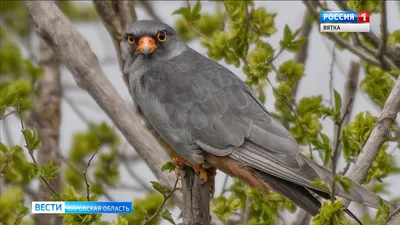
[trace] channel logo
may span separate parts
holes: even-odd
[[[127,214],[132,213],[132,202],[84,202],[80,201],[70,202],[48,201],[33,201],[32,204],[32,210],[31,210],[33,214]]]

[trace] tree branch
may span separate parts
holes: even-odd
[[[400,207],[397,208],[390,214],[389,215],[385,221],[385,223],[388,223],[393,219],[400,213]]]
[[[386,47],[388,37],[387,24],[387,13],[386,0],[382,0],[381,5],[381,15],[380,13],[381,19],[380,29],[381,31],[381,42],[379,45],[378,50],[376,54],[377,58],[381,61],[382,65],[384,63],[383,61],[384,55],[384,51]]]
[[[345,40],[338,35],[334,33],[326,33],[327,37],[331,39],[344,48],[348,50],[362,59],[376,66],[381,67],[381,63],[377,60],[376,59],[371,57],[363,51],[355,47],[350,43]],[[310,12],[312,12],[313,17],[315,18],[319,26],[319,14],[316,9],[313,5],[311,1],[303,0],[303,2]]]
[[[22,100],[19,100],[19,110],[18,110],[20,115],[21,133],[23,134],[24,140],[26,145],[24,146],[27,148],[29,155],[36,167],[37,168],[39,169],[39,166],[36,159],[34,155],[34,151],[32,150],[28,144],[26,132],[27,130],[25,127],[23,120],[21,111],[22,109]],[[60,198],[63,199],[62,197],[57,191],[51,184],[50,182],[46,180],[46,178],[42,175],[40,175],[41,180],[42,180],[51,191],[52,193],[56,195]]]
[[[145,224],[146,225],[150,222],[156,217],[158,216],[161,210],[164,206],[166,203],[178,188],[177,187],[179,179],[179,176],[177,176],[173,188],[164,198],[162,202],[154,214],[150,217],[146,219]]]
[[[197,224],[205,225],[209,225],[211,220],[210,213],[210,194],[211,182],[209,178],[206,183],[202,184],[198,173],[195,173],[192,168],[186,166],[181,170],[182,174],[182,192],[184,200],[184,206],[182,211],[183,215],[183,224],[188,225],[199,225]]]
[[[161,172],[161,167],[170,159],[161,145],[156,139],[141,122],[141,118],[121,97],[106,77],[104,73],[101,69],[97,58],[90,49],[88,43],[72,24],[52,2],[48,1],[33,2],[29,1],[22,2],[27,8],[37,28],[37,32],[39,36],[43,37],[59,58],[66,66],[73,76],[78,86],[86,90],[89,94],[103,110],[113,122],[132,146],[146,163],[161,184],[167,188],[172,189],[176,177],[172,174]],[[173,196],[176,204],[182,209],[183,204],[182,195],[175,192]],[[223,224],[216,216],[212,216],[214,222],[211,224]]]
[[[387,99],[380,116],[379,117],[359,156],[358,157],[356,162],[349,175],[350,178],[359,184],[363,183],[370,168],[379,150],[385,141],[386,142],[390,137],[390,133],[391,127],[396,118],[400,108],[400,76],[396,82]],[[346,202],[346,205],[350,204]]]
[[[104,25],[107,29],[113,41],[121,71],[123,71],[123,67],[124,63],[121,57],[120,43],[122,39],[122,35],[128,24],[129,24],[135,21],[137,16],[133,5],[133,1],[122,1],[100,0],[94,0],[93,3],[95,8],[103,22]],[[127,74],[124,74],[124,81],[127,82],[128,80]]]
[[[354,104],[349,104],[350,101],[354,102],[355,97],[357,90],[357,86],[359,77],[360,67],[360,63],[359,63],[352,61],[350,65],[350,68],[348,73],[344,91],[343,96],[343,102],[341,110],[341,116],[348,112],[348,116],[345,117],[342,122],[342,127],[343,127],[349,124],[350,119]],[[341,154],[342,148],[340,144],[337,152],[336,156],[332,162],[337,162]],[[336,138],[338,136],[335,136],[333,142],[333,143],[337,143],[341,140]],[[350,165],[351,164],[347,164],[345,170],[342,171],[346,172]],[[334,128],[334,132],[336,135],[337,131],[337,127]]]
[[[383,51],[384,55],[386,55],[393,63],[399,70],[400,68],[400,47],[393,46],[389,46],[385,44],[385,47]],[[372,32],[363,32],[361,35],[376,48],[378,48],[381,44],[381,39],[378,37]],[[342,10],[348,11],[349,9],[344,1],[339,0],[335,0],[335,2],[339,7]],[[388,64],[388,60],[383,57],[386,62],[385,65]]]
[[[335,180],[337,163],[339,156],[339,148],[341,144],[340,136],[343,125],[343,123],[348,115],[350,111],[349,110],[352,104],[352,99],[350,99],[347,104],[345,108],[345,111],[339,121],[335,121],[336,129],[335,128],[336,133],[335,140],[336,140],[335,145],[331,159],[332,163],[332,184],[331,201],[334,202],[335,200],[335,187],[336,189]]]
[[[89,159],[84,171],[81,173],[83,174],[86,187],[86,197],[89,202],[90,200],[90,185],[87,178],[87,171],[90,166],[91,163],[95,156],[98,152],[99,150],[96,151],[96,152],[92,154],[91,158]]]

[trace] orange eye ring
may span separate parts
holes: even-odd
[[[128,35],[127,37],[127,41],[129,44],[133,44],[135,41],[135,39],[132,35]]]
[[[166,31],[162,31],[157,34],[157,39],[161,42],[165,42],[167,39],[167,35]]]

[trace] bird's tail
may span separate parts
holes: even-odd
[[[313,216],[317,215],[321,206],[321,202],[315,197],[304,187],[299,185],[268,174],[259,170],[255,169],[250,169],[257,177],[261,178],[264,182],[268,184],[268,186],[276,192],[284,196],[309,213]],[[361,225],[362,225],[361,221],[349,210],[346,208],[344,211],[351,217]],[[328,194],[321,192],[314,192],[324,198],[329,198]]]

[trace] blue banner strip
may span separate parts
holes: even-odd
[[[65,202],[65,213],[68,214],[122,214],[127,214],[132,213],[132,202]]]

